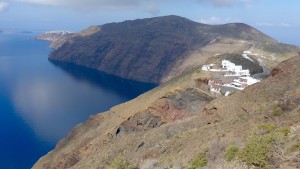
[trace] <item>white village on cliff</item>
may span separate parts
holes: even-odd
[[[245,89],[246,87],[254,84],[259,82],[260,80],[254,78],[250,76],[250,71],[247,69],[243,69],[241,65],[236,65],[228,60],[222,60],[221,65],[211,64],[202,66],[202,71],[220,72],[222,74],[220,75],[214,75],[208,82],[209,87],[210,91],[215,93],[218,94],[222,94],[226,96],[227,96],[231,93],[241,90]]]

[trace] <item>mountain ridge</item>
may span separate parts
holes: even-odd
[[[93,26],[71,37],[65,39],[63,44],[49,55],[49,59],[52,60],[76,64],[98,70],[124,78],[143,82],[156,83],[164,82],[186,71],[201,65],[209,58],[218,53],[240,53],[251,48],[255,49],[259,55],[269,55],[262,58],[270,62],[271,67],[279,63],[270,59],[272,54],[278,55],[278,58],[283,57],[289,58],[297,52],[299,48],[278,43],[277,41],[248,25],[241,23],[233,23],[221,25],[209,25],[198,23],[182,17],[172,15],[168,16],[151,18],[105,24],[100,26]]]

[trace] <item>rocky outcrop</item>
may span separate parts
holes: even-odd
[[[255,29],[245,24],[240,23],[236,23],[220,25],[207,25],[199,23],[177,16],[167,16],[145,19],[140,19],[115,23],[106,24],[101,26],[93,26],[85,30],[74,35],[70,38],[63,39],[63,43],[59,43],[61,47],[57,48],[50,54],[49,59],[52,60],[76,64],[84,66],[118,76],[124,78],[143,82],[154,83],[159,83],[164,82],[187,71],[203,64],[207,59],[218,53],[240,53],[252,47],[259,52],[264,52],[265,58],[275,53],[277,58],[283,55],[288,56],[297,52],[298,48],[278,43],[277,41]]]
[[[147,131],[164,126],[172,122],[177,121],[196,113],[200,110],[203,109],[206,104],[210,102],[213,98],[199,90],[191,88],[187,88],[187,89],[168,92],[163,96],[151,103],[148,108],[129,114],[124,114],[121,119],[115,116],[114,110],[103,114],[99,114],[91,117],[89,121],[72,131],[66,139],[61,141],[53,152],[48,155],[58,160],[45,162],[42,168],[60,168],[60,169],[72,167],[91,154],[97,149],[111,141],[122,140],[124,137],[142,134]],[[81,137],[87,131],[95,130],[93,128],[97,129],[95,136],[87,137],[79,142],[82,142],[69,154],[60,153],[56,157],[55,152],[63,151],[70,143]],[[133,148],[137,150],[144,146],[144,141],[137,144]],[[179,129],[174,128],[172,132],[179,132]],[[100,129],[99,123],[101,123],[104,128]],[[39,168],[38,165],[33,168]]]
[[[147,109],[137,113],[134,116],[130,117],[119,126],[115,134],[116,136],[120,136],[126,134],[134,132],[140,132],[149,130],[153,128],[159,127],[164,124],[179,120],[187,116],[195,113],[199,111],[202,107],[213,99],[212,97],[206,94],[200,92],[193,88],[189,88],[183,91],[178,91],[170,93],[152,103]]]

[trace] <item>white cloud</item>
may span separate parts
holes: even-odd
[[[287,23],[284,23],[284,22],[277,24],[279,23],[275,23],[263,22],[259,22],[261,23],[256,23],[257,26],[268,27],[292,27],[292,25]]]
[[[266,22],[259,22],[261,23],[256,23],[257,26],[265,26],[269,27],[274,26],[274,24]]]
[[[36,4],[43,5],[56,6],[60,6],[72,8],[78,10],[86,11],[95,10],[107,9],[124,10],[131,10],[136,8],[140,8],[146,11],[152,15],[158,15],[160,12],[160,6],[161,0],[108,0],[14,0],[19,2]]]
[[[221,18],[220,18],[213,16],[212,17],[205,19],[200,19],[201,24],[202,23],[209,24],[219,24],[221,22]]]
[[[279,26],[284,27],[292,27],[292,25],[287,23],[280,23]]]
[[[5,1],[0,1],[0,12],[4,10],[9,6],[8,3],[4,2]]]
[[[164,5],[172,5],[175,1],[179,2],[182,0],[0,0],[0,12],[9,6],[9,2],[18,2],[34,4],[51,6],[58,7],[66,7],[84,12],[91,11],[107,9],[122,10],[126,10],[141,9],[146,11],[152,15],[157,15],[161,12],[160,7]],[[245,7],[249,7],[259,0],[187,0],[186,3],[195,2],[200,4],[208,5],[210,4],[217,8],[222,7],[229,7],[234,6]]]
[[[148,3],[150,4],[146,4],[145,7],[148,12],[153,15],[158,15],[160,12],[159,6],[157,4],[153,3]]]
[[[150,4],[154,5],[155,6],[159,3],[167,0],[13,0],[15,1],[32,3],[39,4],[47,5],[60,6],[60,5],[74,7],[80,7],[78,8],[85,7],[114,7],[112,8],[121,7],[134,7],[138,6],[143,3]],[[250,4],[256,0],[191,0],[196,2],[205,3],[210,3],[217,7],[227,6],[238,5],[242,5],[246,6]],[[173,3],[171,2],[173,1],[169,0],[169,3]]]
[[[251,6],[251,2],[254,0],[196,0],[197,2],[204,3],[210,3],[216,7],[224,7],[233,6],[235,5],[247,7]]]
[[[209,24],[222,24],[226,23],[239,22],[238,20],[234,19],[230,18],[232,17],[225,18],[221,18],[213,16],[205,19],[200,19],[199,21],[200,23]]]
[[[55,6],[61,6],[73,8],[83,10],[91,10],[107,8],[112,9],[125,9],[140,8],[144,9],[153,15],[157,15],[160,11],[160,6],[163,2],[172,3],[175,1],[167,0],[12,0],[14,1],[44,5]],[[207,4],[211,4],[216,7],[227,7],[237,5],[242,6],[246,6],[252,3],[253,0],[188,0],[191,1]],[[175,0],[178,1],[180,0]]]
[[[122,8],[129,8],[139,6],[141,0],[17,0],[17,1],[30,3],[46,5],[55,6],[64,6],[79,9],[102,8],[117,8],[115,9]]]

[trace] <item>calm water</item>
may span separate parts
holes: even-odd
[[[6,169],[25,169],[29,168],[42,156],[54,147],[58,140],[64,137],[75,125],[88,119],[89,115],[104,111],[115,105],[131,99],[144,92],[154,87],[154,85],[144,84],[121,79],[116,77],[107,75],[87,69],[75,66],[58,63],[52,63],[48,61],[47,56],[50,51],[47,42],[32,40],[35,34],[22,34],[8,35],[0,34],[0,135],[0,160],[1,168]]]

